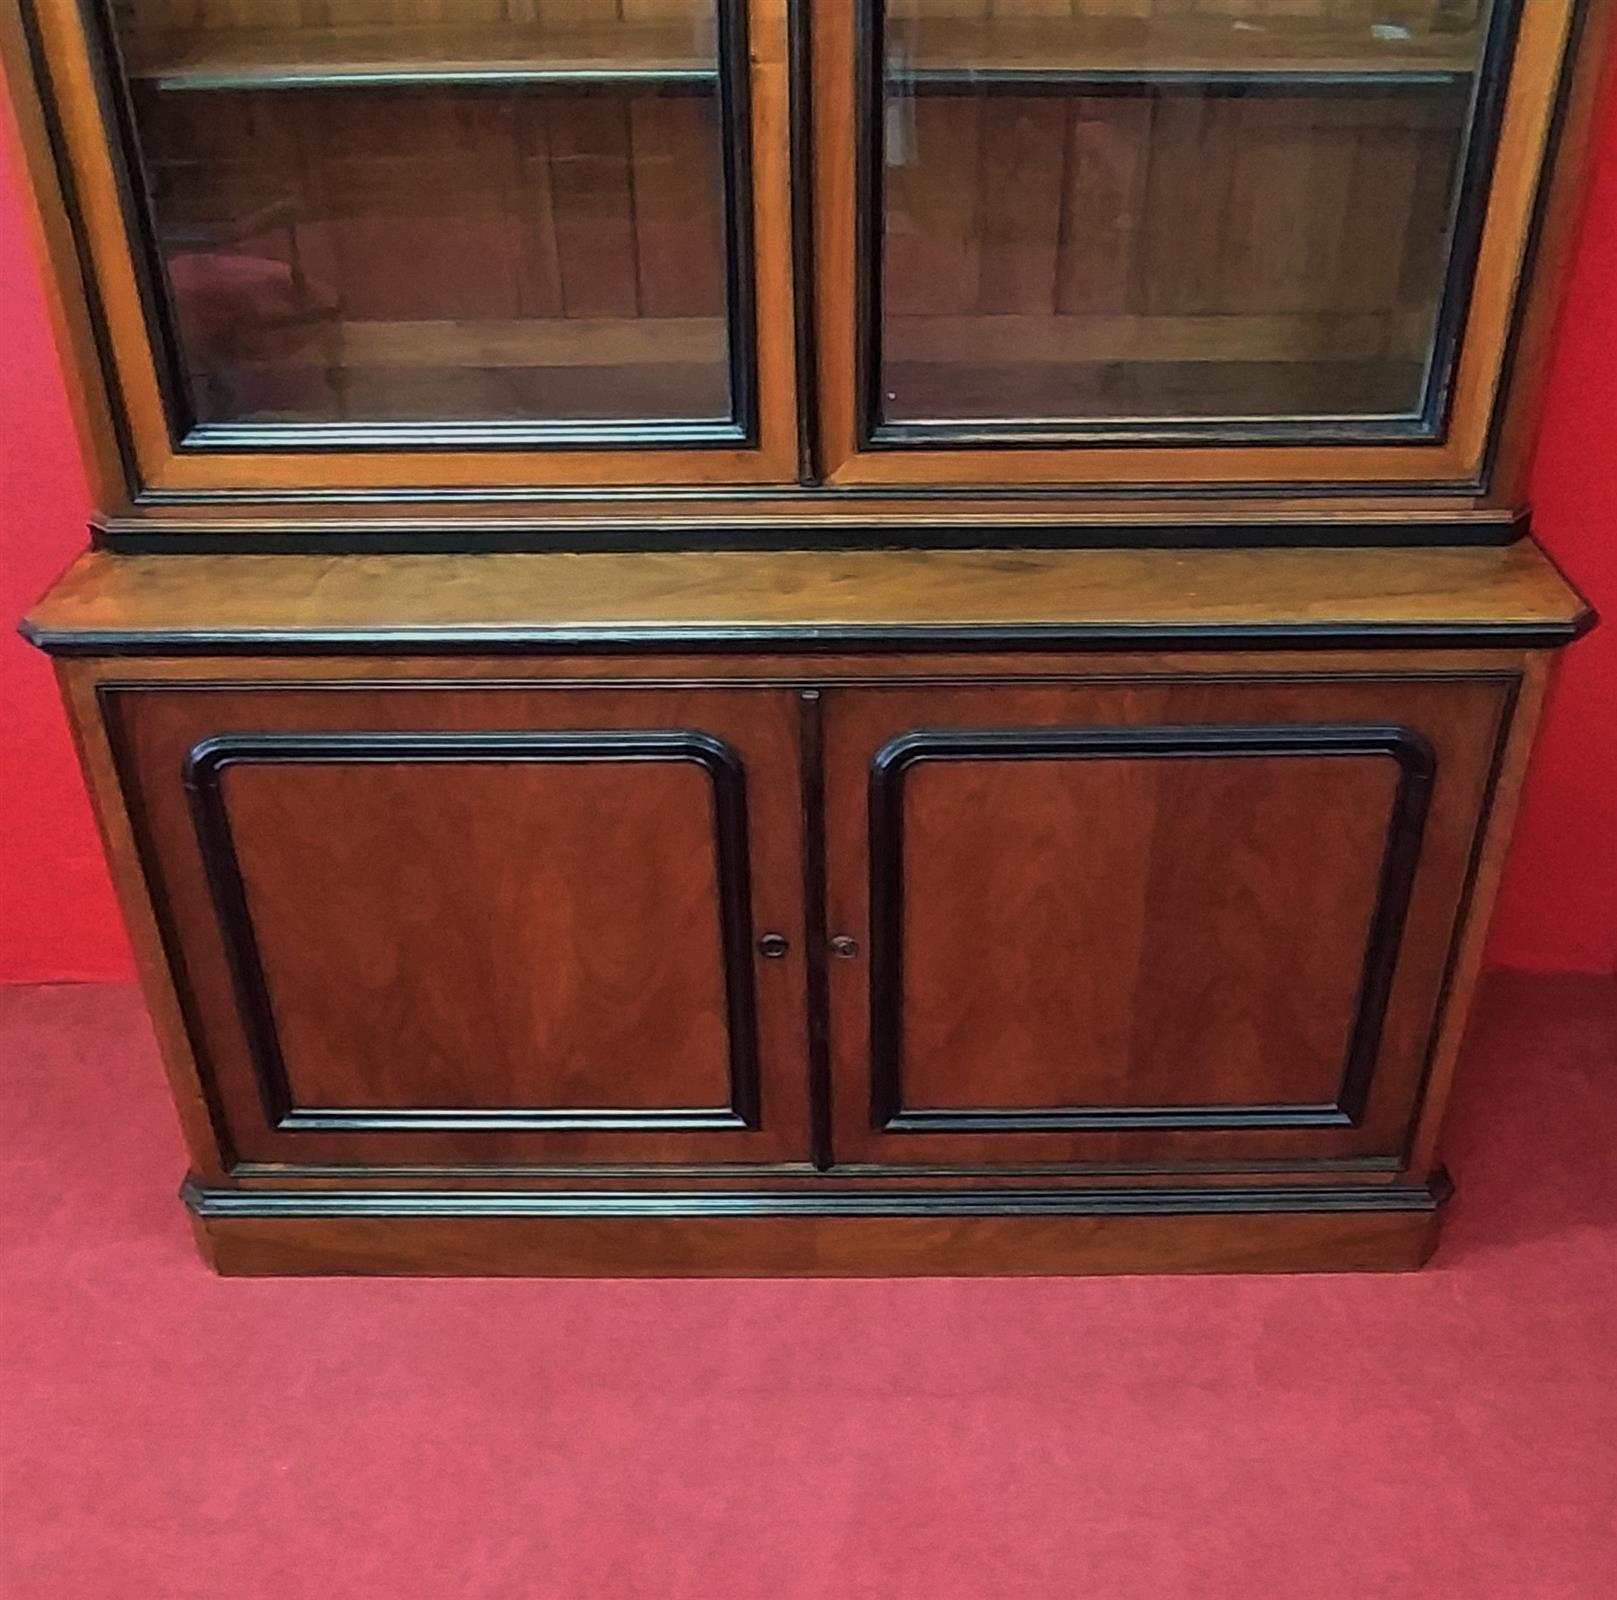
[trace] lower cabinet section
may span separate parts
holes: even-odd
[[[1279,670],[1154,662],[1014,671],[990,657],[933,669],[853,662],[708,676],[673,661],[658,676],[495,666],[436,679],[423,663],[290,662],[286,671],[99,663],[86,753],[111,836],[132,839],[140,907],[159,937],[152,971],[181,1021],[170,1070],[199,1097],[208,1137],[187,1194],[211,1258],[234,1272],[984,1272],[1410,1267],[1423,1260],[1446,1183],[1419,1142],[1438,1034],[1520,676],[1501,667],[1386,671],[1369,657]]]

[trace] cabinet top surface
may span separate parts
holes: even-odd
[[[1008,644],[1173,647],[1229,644],[1486,643],[1538,646],[1565,643],[1593,622],[1587,606],[1536,546],[1525,540],[1509,546],[1406,549],[683,552],[414,555],[82,555],[24,620],[24,635],[54,653],[86,654],[515,648],[898,648]]]

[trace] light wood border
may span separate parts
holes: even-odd
[[[92,46],[75,0],[36,0],[38,26],[50,73],[49,86],[100,307],[113,378],[120,393],[141,487],[163,491],[236,491],[511,488],[541,488],[571,485],[790,483],[797,476],[798,454],[791,245],[786,0],[747,0],[751,108],[754,305],[759,445],[755,448],[636,449],[612,446],[588,450],[531,448],[493,451],[179,451],[170,434],[113,153],[116,137],[102,113]],[[29,145],[38,152],[31,164],[48,213],[62,196],[43,138],[44,119]],[[56,239],[50,253],[65,294],[82,298],[82,284],[68,283],[72,245]],[[77,338],[71,350],[81,371],[97,362]],[[88,431],[113,436],[101,418]],[[82,388],[101,388],[98,374]]]
[[[70,407],[95,506],[118,506],[129,498],[129,482],[112,404],[104,378],[88,288],[82,276],[65,190],[52,155],[46,110],[36,84],[19,6],[11,2],[0,6],[0,120],[9,103],[26,181],[21,194],[45,291],[48,312],[63,371]]]
[[[1435,1159],[1451,1089],[1481,969],[1491,919],[1555,660],[1544,652],[1531,652],[1525,657],[1522,683],[1498,759],[1490,799],[1479,826],[1471,881],[1457,913],[1458,927],[1443,1002],[1435,1027],[1431,1056],[1419,1116],[1413,1129],[1407,1159],[1410,1170],[1427,1171]]]
[[[193,1171],[219,1179],[226,1177],[234,1160],[216,1128],[192,1042],[192,1033],[175,978],[168,943],[157,913],[158,897],[149,885],[130,813],[96,695],[102,672],[96,662],[57,662],[57,679],[138,973]]]
[[[1583,18],[1565,92],[1561,123],[1555,137],[1554,167],[1547,177],[1532,265],[1533,289],[1521,306],[1504,383],[1504,396],[1497,410],[1500,425],[1489,465],[1488,493],[1497,504],[1525,504],[1533,452],[1537,441],[1552,340],[1565,295],[1569,267],[1592,178],[1589,146],[1602,117],[1617,108],[1617,7],[1612,0],[1584,0]]]
[[[1450,424],[1443,441],[1384,445],[1084,446],[984,449],[911,447],[862,448],[858,436],[857,357],[858,239],[856,145],[856,13],[851,4],[816,11],[814,86],[817,151],[817,298],[820,358],[820,421],[829,481],[838,485],[981,484],[1008,479],[1033,484],[1325,483],[1480,485],[1546,150],[1577,0],[1524,0],[1471,295],[1454,377]]]

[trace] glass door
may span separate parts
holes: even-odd
[[[848,480],[1097,482],[1458,479],[1473,470],[1497,362],[1527,215],[1491,191],[1497,171],[1515,179],[1540,140],[1569,8],[1558,0],[867,0],[845,43],[856,135],[821,189],[828,214],[845,216],[852,250],[826,262],[828,317],[842,320],[850,386],[827,405],[835,476]]]
[[[412,474],[423,479],[668,482],[791,478],[797,465],[790,341],[763,331],[790,285],[785,241],[759,225],[754,196],[782,162],[782,77],[748,69],[749,43],[763,60],[782,54],[783,0],[232,0],[110,0],[98,44],[107,55],[131,271],[176,480],[232,472],[230,458],[254,457],[248,477],[306,485],[315,457],[342,458],[341,481],[389,482],[388,457],[434,456]],[[141,389],[140,351],[119,351],[125,389]]]

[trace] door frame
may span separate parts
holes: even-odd
[[[871,303],[880,220],[871,215],[872,70],[864,58],[873,32],[868,19],[882,0],[816,9],[813,38],[815,303],[819,370],[816,405],[825,481],[837,487],[904,488],[1008,484],[1116,491],[1294,485],[1342,490],[1425,487],[1464,491],[1483,487],[1498,400],[1510,365],[1511,333],[1538,205],[1540,179],[1555,128],[1580,0],[1521,0],[1470,291],[1450,385],[1448,419],[1438,438],[1405,443],[1067,444],[929,445],[876,441],[869,412],[869,362],[879,309]]]
[[[120,499],[149,504],[290,493],[352,501],[409,491],[422,500],[480,490],[505,492],[645,486],[787,485],[799,477],[800,442],[789,133],[788,0],[720,0],[737,24],[718,63],[749,129],[747,160],[726,149],[726,169],[742,183],[745,208],[729,228],[735,250],[750,251],[750,262],[727,262],[729,276],[742,269],[731,303],[751,326],[738,330],[751,352],[751,395],[737,397],[751,414],[734,442],[634,442],[631,432],[604,433],[598,443],[545,445],[539,425],[525,439],[518,424],[508,445],[469,440],[466,446],[422,447],[432,425],[376,429],[376,444],[355,443],[355,428],[334,425],[330,445],[231,447],[226,426],[219,446],[180,437],[159,354],[161,344],[131,195],[138,181],[125,170],[118,104],[122,96],[90,0],[21,0],[17,58],[31,59],[37,101],[23,108],[35,189],[46,201],[41,220],[75,372],[81,425],[102,478],[122,479]],[[68,226],[47,213],[59,205]]]

